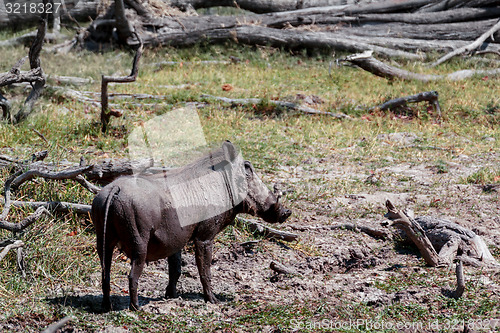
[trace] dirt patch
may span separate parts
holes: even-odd
[[[286,224],[276,227],[300,234],[300,240],[296,243],[262,240],[250,246],[242,246],[242,231],[233,229],[230,242],[219,237],[212,262],[212,285],[220,304],[208,304],[203,301],[202,289],[192,251],[188,248],[183,254],[182,275],[178,283],[179,299],[163,299],[168,280],[167,263],[163,260],[150,264],[145,270],[139,282],[139,303],[145,313],[183,321],[189,328],[201,325],[193,316],[212,319],[215,325],[241,325],[239,331],[248,331],[258,326],[261,331],[273,331],[279,326],[285,331],[293,330],[292,323],[261,327],[258,323],[241,323],[239,318],[278,306],[293,309],[304,307],[309,304],[317,310],[307,320],[344,319],[349,316],[341,311],[351,308],[353,318],[379,316],[394,308],[417,309],[426,313],[445,313],[450,310],[442,307],[439,302],[446,302],[456,283],[454,269],[426,267],[415,248],[389,240],[376,239],[366,234],[343,229],[326,230],[320,228],[301,231],[294,230],[289,225],[324,226],[347,222],[390,231],[391,227],[383,217],[385,200],[389,199],[399,206],[413,208],[417,215],[431,215],[446,218],[474,231],[483,238],[497,258],[500,245],[499,192],[484,192],[480,186],[463,182],[464,178],[480,168],[497,163],[499,156],[492,154],[480,158],[458,156],[446,165],[446,170],[436,170],[431,163],[414,164],[404,163],[379,167],[374,170],[367,166],[354,165],[346,166],[335,156],[309,161],[304,165],[295,167],[283,167],[271,175],[264,175],[265,181],[277,181],[287,185],[292,194],[300,182],[306,182],[308,191],[319,191],[321,187],[338,181],[363,183],[363,191],[320,196],[314,199],[297,195],[293,202],[294,214]],[[498,271],[466,266],[468,289],[475,293],[488,296],[493,301],[500,302],[500,280]],[[98,313],[101,298],[99,273],[91,277],[91,287],[52,300],[56,303],[60,303],[92,313]],[[112,288],[114,309],[121,311],[128,308],[128,263],[122,259],[114,263]],[[297,272],[291,275],[278,274],[269,268],[273,259]],[[108,324],[104,331],[119,331],[124,329]],[[48,323],[46,318],[26,318],[22,320],[39,320],[41,325]],[[404,313],[401,320],[412,320],[412,314]],[[466,292],[466,298],[473,298],[472,303],[482,302]],[[370,183],[371,175],[376,175],[378,181]],[[318,312],[321,306],[327,307],[328,311]],[[125,310],[131,317],[137,316]],[[472,163],[461,163],[465,159]]]

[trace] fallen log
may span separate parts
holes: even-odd
[[[413,24],[396,22],[382,23],[375,22],[339,28],[337,32],[349,35],[363,36],[368,38],[384,36],[385,37],[394,37],[402,40],[409,39],[425,40],[444,41],[455,41],[459,40],[464,41],[468,44],[477,39],[490,27],[496,23],[497,19],[488,19],[479,21],[442,23],[434,24]],[[494,40],[490,43],[484,40],[478,43],[478,47],[486,49],[491,44],[491,46],[499,46]],[[492,35],[495,40],[500,36],[500,32]]]
[[[462,80],[476,76],[495,76],[500,75],[500,68],[485,70],[462,70],[444,75],[422,74],[407,71],[384,63],[372,57],[372,52],[368,51],[360,54],[354,54],[338,61],[342,62],[347,61],[375,75],[391,80],[396,78],[404,80],[417,80],[426,82],[447,79],[445,80],[456,81]]]
[[[344,118],[351,118],[348,115],[341,113],[324,112],[307,106],[302,105],[298,103],[288,102],[276,100],[266,100],[269,104],[289,109],[298,111],[309,114],[326,115],[341,119]],[[262,103],[264,100],[256,98],[240,99],[233,99],[224,97],[214,96],[205,94],[201,96],[202,98],[213,99],[234,105],[257,105]]]
[[[329,6],[335,6],[338,8],[346,8],[346,5],[353,4],[360,1],[348,0],[282,0],[278,1],[270,0],[218,0],[213,0],[209,1],[203,0],[171,0],[169,4],[184,11],[189,8],[200,9],[198,8],[225,7],[236,7],[256,13],[265,13],[280,12],[306,8],[311,8]],[[368,2],[365,0],[361,0],[361,2]]]
[[[332,230],[343,229],[352,231],[357,232],[362,232],[374,238],[381,239],[391,239],[391,234],[383,230],[364,225],[357,223],[341,223],[343,224],[330,225],[316,226],[294,225],[290,225],[289,227],[294,230],[302,231],[311,230]]]

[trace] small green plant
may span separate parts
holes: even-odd
[[[465,181],[470,184],[478,184],[483,185],[489,183],[498,183],[500,180],[500,169],[484,168],[482,168],[468,176]]]
[[[449,172],[449,168],[447,163],[444,161],[440,159],[436,162],[436,163],[434,167],[436,173],[441,174],[447,173]]]

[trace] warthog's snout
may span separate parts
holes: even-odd
[[[282,223],[286,221],[288,217],[292,214],[292,211],[289,209],[282,207],[281,209],[280,216],[278,220],[279,223]]]

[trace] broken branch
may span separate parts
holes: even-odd
[[[23,230],[32,224],[37,220],[44,214],[50,214],[45,207],[39,207],[33,214],[29,216],[24,219],[19,223],[13,223],[0,219],[0,228],[14,232],[19,232]]]
[[[465,290],[465,282],[463,270],[463,265],[461,260],[458,260],[456,267],[457,287],[452,296],[453,298],[458,299],[462,296]]]
[[[134,32],[135,35],[139,42],[139,45],[136,51],[132,65],[132,69],[129,76],[121,77],[115,77],[102,75],[101,92],[101,114],[102,132],[105,132],[109,123],[111,116],[120,117],[123,113],[109,110],[108,101],[108,84],[111,82],[121,83],[125,83],[134,82],[137,78],[139,67],[139,61],[142,55],[143,48],[143,44],[141,39],[138,34]]]
[[[296,234],[291,233],[274,229],[266,226],[254,220],[247,219],[241,218],[236,219],[245,226],[252,232],[257,233],[267,238],[279,240],[283,240],[289,242],[297,240],[300,237]]]
[[[67,324],[75,319],[75,317],[71,316],[67,316],[62,319],[48,326],[42,333],[54,333],[56,332]]]
[[[453,51],[438,59],[438,60],[431,64],[431,68],[437,66],[458,55],[471,52],[479,47],[489,38],[493,36],[493,34],[500,30],[500,19],[496,24],[483,34],[477,39],[472,43],[463,47],[457,49]]]
[[[420,225],[412,218],[403,212],[397,210],[391,202],[387,199],[386,206],[389,212],[384,216],[392,220],[395,226],[403,230],[406,234],[418,248],[427,264],[434,267],[440,265],[439,257],[436,251]]]
[[[326,115],[341,119],[342,118],[350,118],[350,116],[342,113],[338,113],[326,112],[322,111],[296,103],[276,100],[269,100],[268,103],[276,106],[283,107],[289,109],[298,111],[309,114],[313,114]],[[205,94],[200,97],[205,98],[211,98],[217,100],[234,105],[238,105],[257,104],[262,103],[262,99],[255,98],[241,99],[234,99],[223,97],[208,95]]]
[[[424,101],[430,102],[428,103],[433,106],[439,117],[441,117],[441,111],[438,98],[438,92],[434,91],[427,91],[429,92],[424,92],[409,96],[392,99],[377,106],[371,109],[371,110],[375,109],[379,109],[383,111],[386,110],[392,110],[404,107],[409,103],[416,103]]]
[[[13,243],[6,245],[0,253],[0,261],[3,260],[3,259],[11,249],[16,249],[24,246],[24,242],[20,240],[17,240]]]
[[[371,56],[372,52],[370,51],[359,54],[352,55],[340,60],[340,62],[347,61],[377,76],[392,80],[396,78],[404,80],[417,80],[425,82],[441,80],[446,79],[452,81],[457,81],[480,75],[484,75],[491,76],[500,75],[500,68],[485,70],[462,70],[444,75],[421,74],[408,71],[386,64],[376,59]]]
[[[297,273],[296,271],[290,268],[289,268],[282,264],[278,262],[273,260],[270,264],[270,268],[274,271],[279,274],[296,275]]]

